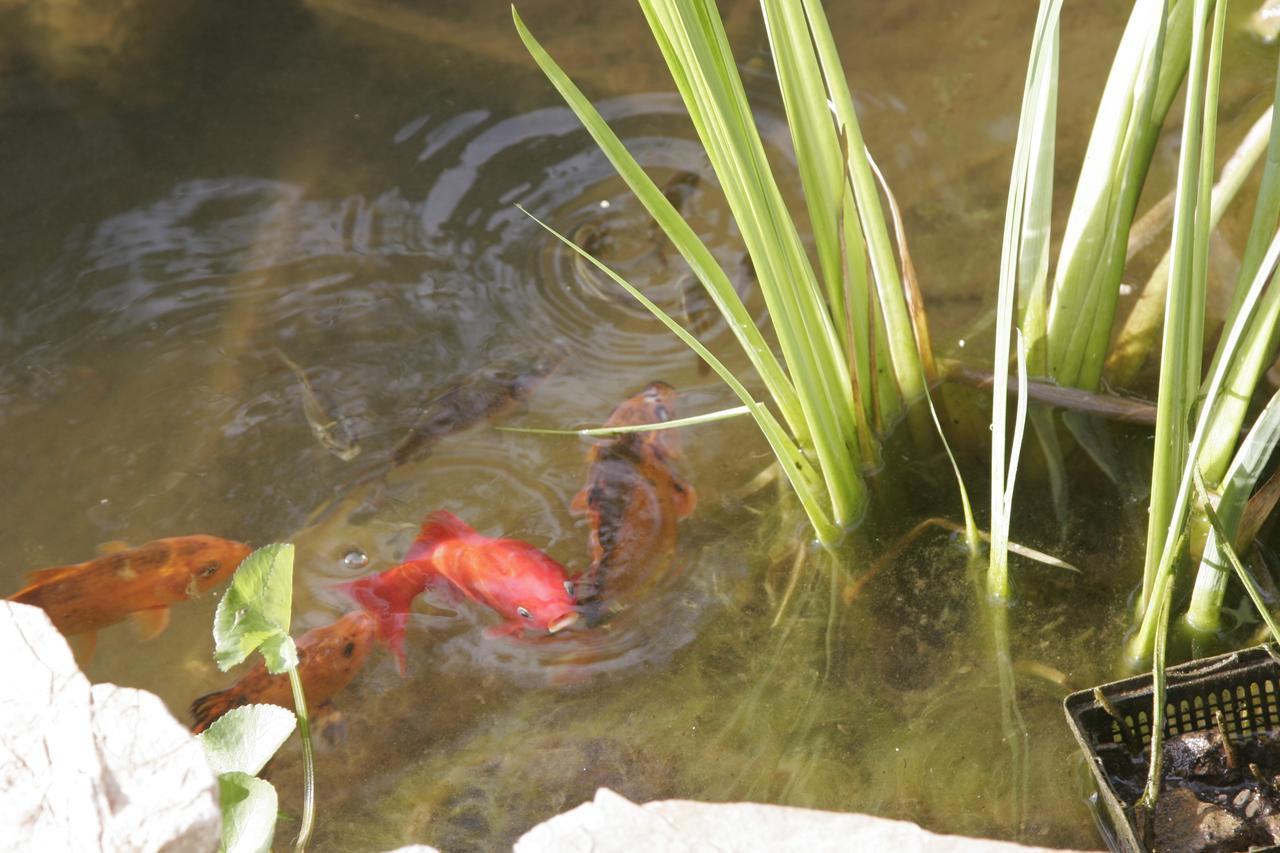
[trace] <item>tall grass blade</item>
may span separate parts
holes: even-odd
[[[501,431],[536,434],[588,437],[659,431],[720,421],[751,414],[751,410],[746,406],[737,406],[713,412],[653,423],[608,427],[592,427],[576,429],[559,429],[499,426],[494,428]]]
[[[1200,26],[1194,29],[1179,164],[1171,252],[1170,278],[1165,317],[1143,585],[1138,605],[1143,625],[1129,652],[1135,660],[1145,660],[1150,652],[1156,614],[1151,604],[1157,585],[1170,586],[1175,556],[1171,548],[1186,522],[1192,469],[1198,456],[1216,393],[1205,397],[1190,449],[1187,432],[1201,372],[1201,349],[1207,269],[1207,252],[1210,198],[1207,175],[1213,164],[1213,133],[1204,133],[1205,123],[1216,125],[1217,90],[1205,88],[1217,80],[1212,67],[1220,60],[1221,24],[1216,18],[1212,40]],[[1196,0],[1195,20],[1211,5],[1211,0]]]
[[[1271,399],[1246,436],[1228,469],[1214,515],[1217,521],[1206,542],[1185,620],[1194,631],[1215,632],[1220,626],[1220,612],[1227,585],[1229,566],[1224,550],[1234,542],[1248,501],[1280,438],[1280,391]],[[1197,477],[1202,477],[1202,472],[1197,468]]]
[[[1132,387],[1160,332],[1169,277],[1170,253],[1166,252],[1148,278],[1120,331],[1106,363],[1106,374],[1109,384],[1115,387]],[[1274,107],[1269,107],[1251,128],[1244,139],[1224,166],[1212,195],[1210,227],[1214,228],[1243,185],[1247,177],[1271,139],[1270,148],[1276,149],[1276,132],[1271,124]],[[1242,266],[1238,280],[1247,284],[1253,273]],[[1268,183],[1264,174],[1263,189]]]
[[[807,430],[791,380],[765,340],[722,267],[657,185],[644,171],[592,105],[526,28],[514,6],[511,12],[519,35],[532,57],[636,196],[659,224],[702,284],[768,389],[784,420],[800,442],[807,440]]]
[[[1000,599],[1009,597],[1007,543],[1019,438],[1011,451],[1006,449],[1007,382],[1014,329],[1014,314],[1020,287],[1025,288],[1024,313],[1029,310],[1035,323],[1036,311],[1030,308],[1030,299],[1041,292],[1047,269],[1047,230],[1051,204],[1051,184],[1058,62],[1058,26],[1062,0],[1041,0],[1024,89],[1004,226],[998,296],[993,381],[991,468],[991,547],[987,586],[989,594]],[[1027,352],[1019,357],[1019,405],[1025,416]],[[1014,455],[1006,471],[1006,451]],[[1039,339],[1030,342],[1032,346],[1040,345]]]
[[[811,466],[799,448],[766,406],[756,401],[737,377],[696,338],[641,292],[611,269],[532,214],[524,210],[531,218],[585,260],[589,262],[620,286],[700,356],[740,399],[760,427],[807,514],[819,538],[825,542],[835,542],[844,531],[828,517],[817,493]]]
[[[836,521],[843,526],[855,520],[864,508],[852,446],[847,440],[854,430],[852,387],[834,326],[797,231],[771,173],[720,20],[709,0],[641,0],[641,4],[720,182],[751,258],[787,366],[794,383]]]
[[[1164,116],[1179,88],[1187,66],[1192,20],[1191,0],[1137,0],[1112,65],[1085,156],[1059,254],[1048,313],[1048,373],[1061,384],[1096,390],[1110,336],[1130,225]]]
[[[1280,643],[1280,627],[1276,623],[1266,603],[1263,593],[1240,559],[1230,541],[1232,534],[1213,507],[1211,498],[1202,478],[1197,475],[1196,484],[1201,503],[1200,509],[1204,512],[1214,533],[1222,544],[1222,551],[1260,616],[1263,620],[1275,641]]]
[[[902,398],[907,401],[917,400],[924,391],[925,381],[898,270],[894,262],[893,251],[847,80],[820,0],[802,0],[812,39],[820,62],[832,108],[835,113],[841,133],[847,137],[847,164],[855,195],[858,214],[865,240],[892,361],[893,372]]]
[[[1248,320],[1268,282],[1276,286],[1273,274],[1280,257],[1280,229],[1273,235],[1262,262],[1221,345],[1221,360],[1210,376],[1187,456],[1188,462],[1184,467],[1166,532],[1166,546],[1157,566],[1152,587],[1152,597],[1171,587],[1173,561],[1177,553],[1177,543],[1185,538],[1180,534],[1187,520],[1192,477],[1195,470],[1194,461],[1202,448],[1212,409],[1224,385],[1227,369],[1240,345]],[[1130,644],[1130,660],[1144,660],[1149,654],[1155,639],[1154,609],[1148,604],[1141,626]]]

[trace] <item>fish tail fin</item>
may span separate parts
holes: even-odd
[[[456,539],[464,539],[476,536],[476,531],[448,510],[438,510],[429,514],[424,520],[418,536],[405,554],[404,561],[409,562],[429,559],[432,551],[440,543]]]
[[[246,699],[233,688],[229,688],[200,696],[193,701],[190,710],[194,722],[190,730],[197,735],[206,729],[215,721],[230,710],[246,704]]]
[[[385,571],[342,584],[338,587],[349,596],[366,612],[374,618],[378,639],[391,650],[396,659],[398,672],[403,676],[406,670],[404,646],[405,629],[413,599],[424,589],[424,580],[408,577],[406,569],[415,568],[404,564]]]

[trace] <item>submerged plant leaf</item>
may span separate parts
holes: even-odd
[[[267,670],[275,675],[297,666],[297,653],[289,632],[291,612],[294,548],[293,544],[272,544],[252,552],[238,568],[226,593],[219,604],[214,618],[215,660],[223,671],[242,662],[255,650],[260,650],[266,660]]]
[[[220,853],[259,853],[270,850],[274,834],[277,813],[278,799],[275,789],[269,782],[241,772],[224,773],[218,777],[221,809],[223,816]]]
[[[294,714],[282,707],[270,704],[256,704],[233,708],[215,721],[208,729],[196,736],[204,749],[206,759],[215,774],[240,773],[256,775],[293,732],[296,722]]]

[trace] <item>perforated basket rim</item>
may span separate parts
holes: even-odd
[[[1063,705],[1071,730],[1087,759],[1099,791],[1099,796],[1122,850],[1138,853],[1147,849],[1139,843],[1132,816],[1114,787],[1097,753],[1097,744],[1116,742],[1112,719],[1095,697],[1095,690],[1100,690],[1113,706],[1130,720],[1129,725],[1150,712],[1152,693],[1152,675],[1149,672],[1075,692],[1065,697]],[[1166,704],[1176,704],[1187,701],[1187,696],[1205,697],[1212,691],[1232,687],[1221,683],[1228,680],[1235,682],[1239,676],[1251,676],[1244,681],[1255,686],[1269,680],[1273,683],[1271,694],[1273,725],[1280,725],[1280,651],[1272,643],[1181,664],[1166,669]],[[1107,737],[1096,737],[1081,719],[1085,715],[1097,716],[1100,712],[1108,721]],[[1240,726],[1234,713],[1227,728],[1234,734],[1239,730],[1262,730],[1255,726]],[[1144,750],[1149,747],[1149,735],[1141,735]],[[1179,729],[1186,731],[1203,730],[1206,726]],[[1206,697],[1201,704],[1207,708],[1211,704]],[[1246,719],[1255,719],[1250,712]]]

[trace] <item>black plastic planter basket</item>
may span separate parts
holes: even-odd
[[[1221,711],[1226,732],[1233,738],[1246,738],[1280,728],[1280,654],[1271,646],[1265,645],[1167,668],[1165,734],[1169,736],[1215,728],[1214,711]],[[1143,750],[1149,752],[1151,733],[1152,681],[1150,673],[1068,695],[1063,706],[1075,735],[1087,757],[1098,786],[1100,799],[1112,824],[1120,849],[1137,853],[1148,849],[1140,842],[1131,807],[1118,796],[1116,783],[1099,752],[1121,744],[1137,752],[1139,739]],[[1100,690],[1116,713],[1125,721],[1123,726],[1095,696],[1095,690]]]

